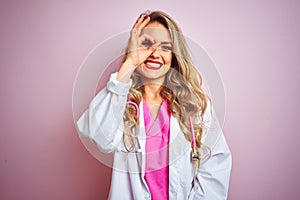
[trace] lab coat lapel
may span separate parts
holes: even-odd
[[[179,197],[177,194],[178,189],[181,177],[181,176],[185,176],[184,172],[187,170],[185,168],[187,163],[183,162],[184,159],[180,159],[184,156],[185,156],[189,155],[190,149],[190,145],[189,141],[187,141],[182,131],[181,130],[179,123],[176,117],[172,116],[171,115],[170,124],[170,133],[169,154],[169,198],[172,199],[177,199],[177,195],[179,199]]]
[[[144,120],[143,102],[143,99],[142,99],[139,106],[139,123],[137,135],[137,138],[139,146],[139,150],[140,150],[142,154],[143,155],[138,157],[139,161],[140,164],[141,162],[141,169],[142,177],[144,177],[145,169],[146,153],[145,149],[146,141],[146,136]]]
[[[177,144],[177,138],[179,134],[182,134],[181,131],[177,118],[171,115],[170,122],[170,132],[169,149],[169,164],[172,165],[176,160],[178,152],[177,151],[178,149],[176,148]]]
[[[178,180],[179,176],[178,166],[178,162],[176,162],[177,155],[176,146],[176,139],[179,133],[180,133],[180,129],[178,121],[175,117],[171,115],[170,122],[170,131],[169,150],[169,198],[172,199],[177,199],[177,194],[179,182],[181,180]]]

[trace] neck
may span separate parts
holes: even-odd
[[[160,93],[161,89],[161,85],[160,85],[153,83],[146,83],[148,84],[144,84],[144,98],[150,99],[154,99],[161,98]]]
[[[161,77],[154,80],[148,79],[143,78],[144,92],[144,98],[156,99],[159,98],[161,99],[160,93],[161,89],[162,84],[163,85],[165,77]]]
[[[144,90],[143,97],[151,112],[152,118],[155,119],[156,119],[159,111],[159,109],[162,103],[163,99],[160,94],[161,89],[161,85],[153,84],[149,84],[149,83],[144,85]]]

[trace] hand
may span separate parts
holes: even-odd
[[[156,41],[150,36],[146,34],[141,34],[142,31],[144,27],[148,24],[150,20],[150,16],[141,15],[133,27],[130,33],[130,37],[128,45],[127,56],[125,61],[126,63],[130,63],[132,66],[137,67],[141,64],[149,57],[156,47],[158,45]]]
[[[153,52],[158,46],[159,44],[150,36],[146,34],[141,34],[142,30],[150,21],[150,17],[149,16],[141,15],[133,27],[130,33],[130,36],[127,51],[127,55],[125,60],[122,64],[121,67],[118,72],[117,79],[119,81],[127,83],[131,77],[131,76],[135,69],[143,63]]]

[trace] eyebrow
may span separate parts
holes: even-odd
[[[163,41],[165,42],[161,42],[161,44],[173,44],[171,42]]]

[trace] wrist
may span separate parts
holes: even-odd
[[[121,67],[124,67],[130,69],[135,69],[138,65],[139,64],[134,64],[133,62],[128,59],[127,59],[122,63]]]
[[[132,74],[134,71],[136,67],[130,62],[128,61],[124,61],[121,66],[118,72],[116,79],[121,82],[126,83],[128,83],[130,79]]]

